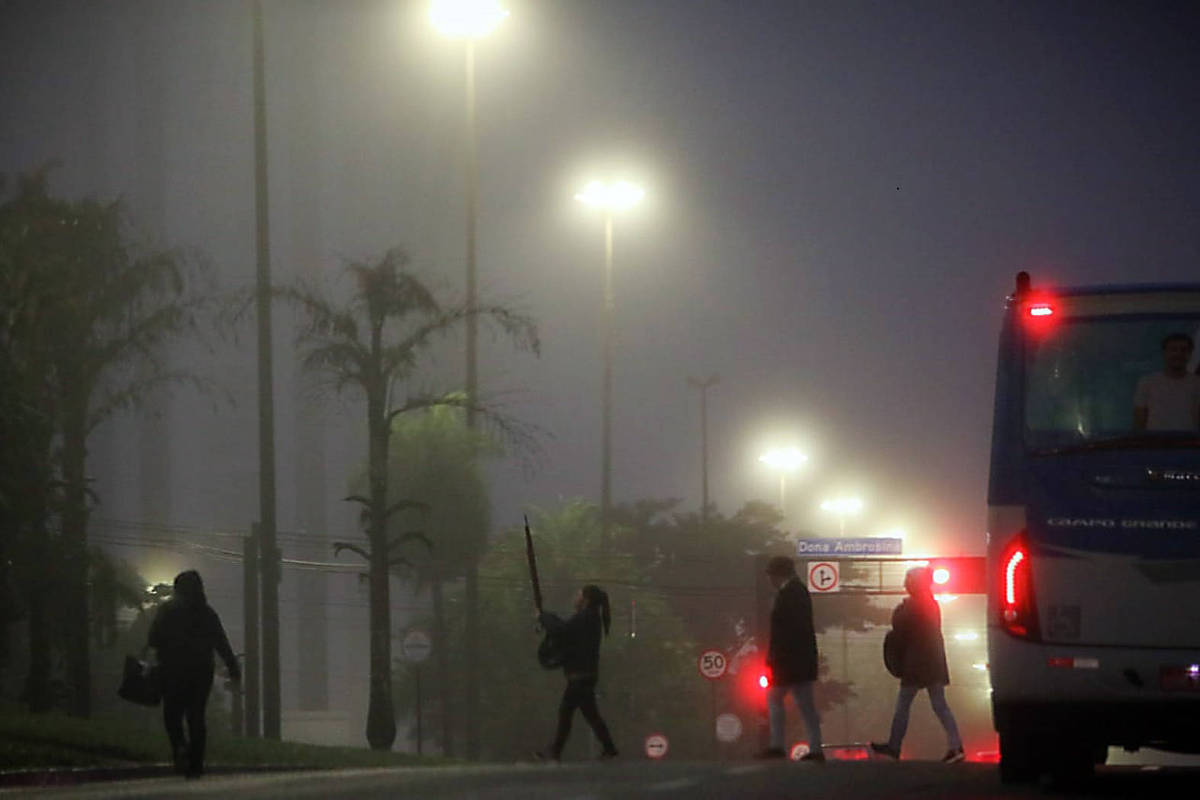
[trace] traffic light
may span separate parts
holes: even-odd
[[[987,579],[986,558],[981,556],[930,559],[928,565],[933,577],[933,590],[935,594],[959,595],[964,594],[987,594]]]

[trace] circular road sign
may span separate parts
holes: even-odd
[[[821,593],[839,591],[839,572],[837,562],[808,562],[808,587],[810,591]]]
[[[794,744],[790,750],[789,755],[791,760],[797,761],[810,752],[810,747],[808,743],[801,741]]]
[[[656,733],[646,737],[644,746],[647,757],[657,760],[662,758],[667,754],[669,747],[668,739],[665,735]]]
[[[728,659],[722,651],[709,649],[703,652],[699,657],[697,663],[698,669],[701,675],[710,680],[718,680],[724,676],[728,668]]]
[[[408,632],[403,640],[401,648],[404,659],[410,663],[420,663],[427,659],[432,649],[432,643],[428,634],[418,629],[413,629]]]
[[[742,734],[743,730],[743,726],[739,717],[732,713],[723,713],[716,718],[715,727],[716,737],[720,742],[729,743],[736,741]]]

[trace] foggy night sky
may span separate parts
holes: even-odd
[[[571,197],[590,177],[631,177],[647,187],[647,201],[615,222],[614,498],[681,497],[689,510],[700,503],[699,400],[684,379],[720,373],[708,401],[711,498],[729,515],[749,499],[777,500],[777,480],[755,457],[769,444],[796,444],[813,456],[805,476],[789,484],[791,523],[834,534],[837,522],[806,513],[817,500],[843,488],[861,492],[869,510],[846,532],[868,534],[903,524],[912,545],[982,553],[995,348],[1002,302],[1020,268],[1042,283],[1196,281],[1200,262],[1200,12],[1190,3],[560,1],[512,0],[510,19],[478,48],[481,189],[479,243],[481,298],[515,305],[538,320],[545,350],[538,360],[481,335],[482,389],[552,435],[533,475],[508,462],[493,469],[494,527],[514,525],[522,507],[599,494],[603,223]],[[252,281],[254,260],[249,4],[227,0],[104,3],[0,0],[0,173],[10,176],[59,157],[52,187],[68,195],[126,196],[136,219],[171,243],[204,250],[225,286]],[[333,274],[342,256],[370,257],[397,243],[410,250],[417,268],[452,293],[463,290],[463,48],[428,28],[423,1],[266,2],[273,268],[278,283],[298,274]],[[228,381],[237,409],[181,395],[171,403],[172,521],[187,525],[238,524],[256,514],[253,330],[246,329],[241,346],[202,363]],[[330,508],[364,457],[358,401],[327,403],[326,464]],[[288,360],[287,313],[276,322],[281,525],[299,524],[287,440],[299,385]],[[428,383],[452,389],[462,372],[461,341],[442,347]],[[105,475],[115,515],[137,518],[126,479]],[[122,461],[118,434],[93,446],[93,473]]]

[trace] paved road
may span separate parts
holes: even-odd
[[[1000,785],[994,767],[971,764],[947,766],[935,763],[841,762],[822,765],[789,763],[699,763],[631,761],[611,764],[535,765],[494,765],[430,768],[356,770],[238,776],[211,776],[198,781],[168,778],[45,789],[0,790],[0,799],[18,793],[33,800],[124,798],[220,798],[224,800],[315,800],[319,798],[469,798],[473,800],[717,800],[805,798],[843,798],[861,800],[900,798],[980,800],[986,798],[1044,798],[1060,795],[1059,790],[1045,786],[1009,787]],[[1200,769],[1168,768],[1152,771],[1120,767],[1102,769],[1094,780],[1069,792],[1070,798],[1200,798]]]

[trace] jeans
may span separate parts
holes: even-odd
[[[946,733],[949,749],[956,750],[962,748],[962,743],[955,719],[945,699],[945,687],[940,685],[926,687],[931,706]],[[902,686],[897,697],[894,715],[888,745],[898,753],[907,729],[911,706],[921,687],[906,687]]]
[[[557,759],[560,755],[570,732],[574,711],[578,708],[598,739],[605,754],[613,755],[617,752],[606,724],[598,710],[595,697],[596,677],[593,676],[569,680],[562,696],[558,713],[558,723],[554,741],[550,748],[550,755]]]
[[[768,714],[770,731],[770,747],[784,749],[785,721],[785,712],[784,703],[786,694],[790,690],[797,706],[803,715],[811,752],[819,752],[822,745],[819,716],[816,709],[813,692],[814,682],[809,681],[785,686],[772,685],[768,688],[767,695]]]

